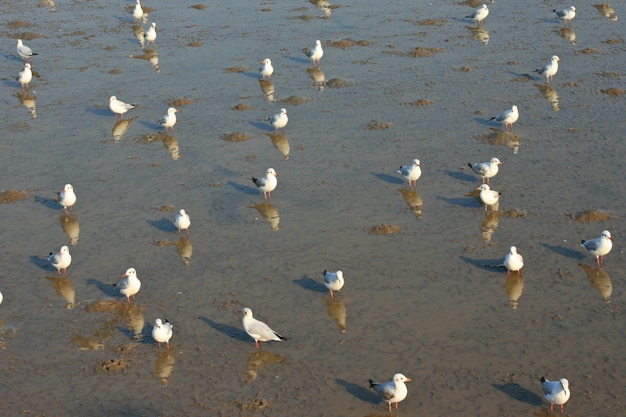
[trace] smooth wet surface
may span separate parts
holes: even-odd
[[[624,4],[579,4],[573,24],[565,28],[551,10],[570,5],[539,2],[489,3],[490,13],[481,30],[466,17],[478,2],[353,2],[332,4],[330,16],[311,2],[188,2],[149,1],[149,20],[139,26],[131,17],[133,2],[92,1],[84,2],[5,2],[0,5],[3,50],[1,96],[3,133],[0,147],[1,191],[13,190],[1,206],[0,290],[5,297],[0,307],[0,362],[4,380],[0,405],[3,415],[204,416],[210,415],[383,416],[388,409],[368,386],[368,379],[386,381],[399,371],[413,380],[399,409],[401,415],[547,415],[538,377],[569,378],[572,397],[564,408],[567,415],[617,416],[625,413],[624,355],[623,210],[626,182],[624,130],[624,30]],[[481,181],[466,164],[497,157],[504,163],[490,185],[502,193],[498,213],[486,213],[474,194]],[[257,353],[236,311],[246,306],[290,341],[266,344]],[[18,35],[36,52],[29,94],[23,94],[14,77],[24,66],[14,49]],[[581,239],[596,239],[607,228],[615,241],[601,271],[579,245]],[[113,286],[130,266],[136,268],[142,287],[131,307]],[[174,324],[170,351],[159,350],[150,335],[155,318],[166,318]],[[46,259],[50,251],[68,243],[73,258],[66,278],[58,276]],[[279,175],[277,188],[267,203],[249,178],[262,175],[271,166]],[[338,301],[331,302],[320,272],[341,269],[346,281]],[[508,276],[500,264],[512,244],[524,257],[523,274]],[[396,170],[418,157],[424,171],[413,192]],[[52,200],[68,181],[79,198],[70,217]],[[556,53],[562,60],[550,86],[532,72]],[[489,119],[516,104],[521,114],[511,133]],[[165,135],[157,122],[172,104],[180,109],[174,137]],[[117,122],[107,103],[111,95],[138,106]],[[290,114],[284,135],[275,133],[265,120],[285,106]],[[172,221],[181,207],[191,216],[190,237],[179,236]],[[157,22],[156,46],[143,49],[136,36],[153,21]],[[318,40],[325,46],[320,70],[302,52]],[[258,61],[270,57],[275,69],[270,82],[260,80]]]

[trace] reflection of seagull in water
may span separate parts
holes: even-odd
[[[290,155],[290,144],[288,140],[285,136],[275,133],[269,133],[265,135],[270,137],[271,140],[274,147],[280,151],[282,155],[285,160],[289,159]]]
[[[593,287],[599,292],[605,303],[610,303],[613,288],[611,280],[609,276],[603,269],[580,263],[579,262],[579,266],[586,274],[587,278]]]
[[[263,219],[269,223],[271,229],[275,231],[280,229],[280,225],[279,224],[280,220],[280,216],[278,211],[276,207],[272,204],[267,201],[265,201],[262,203],[247,207],[256,209],[263,218]]]
[[[490,242],[493,234],[498,227],[499,223],[500,214],[497,212],[492,212],[487,214],[483,220],[481,225],[482,237],[483,242]]]
[[[557,92],[549,85],[534,84],[538,89],[543,97],[545,99],[550,102],[554,111],[560,111],[559,102],[559,97]]]
[[[416,218],[421,219],[422,217],[423,198],[413,189],[401,188],[397,190],[402,194],[402,195],[405,202],[408,208],[414,213]]]
[[[70,239],[70,245],[77,245],[79,238],[80,228],[79,224],[77,220],[73,215],[69,214],[62,214],[59,218],[59,222],[64,232]]]
[[[66,277],[61,277],[57,278],[53,277],[46,277],[51,283],[58,295],[63,298],[66,303],[66,308],[70,309],[74,308],[75,304],[75,290],[70,280]]]
[[[28,110],[30,115],[33,119],[37,117],[36,110],[36,96],[28,93],[18,93],[17,95],[19,99],[21,104]]]
[[[524,280],[522,276],[514,274],[508,276],[505,282],[505,290],[507,294],[509,300],[509,304],[512,309],[517,309],[519,299],[523,292],[524,284]]]
[[[175,244],[178,254],[182,260],[182,261],[185,266],[189,266],[193,252],[193,246],[190,240],[182,236],[180,236],[179,240]]]
[[[328,298],[326,300],[326,307],[328,315],[333,319],[334,319],[338,326],[341,333],[346,333],[346,316],[347,318],[346,308],[342,300],[338,299]]]
[[[121,119],[115,123],[112,129],[112,134],[115,141],[121,140],[122,136],[127,133],[131,125],[139,116],[136,116],[129,119]]]
[[[259,83],[265,99],[269,101],[274,101],[274,95],[276,90],[274,85],[270,80],[260,79],[259,78]]]

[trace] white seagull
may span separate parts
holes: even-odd
[[[261,75],[262,75],[262,79],[266,79],[264,78],[270,79],[274,71],[271,61],[268,57],[260,62],[262,64],[260,68],[258,70]]]
[[[494,206],[498,203],[501,193],[495,190],[491,190],[488,184],[483,184],[479,187],[475,189],[480,191],[479,197],[485,206],[485,211],[487,211],[489,206],[494,212]]]
[[[24,68],[22,71],[20,71],[16,77],[17,81],[21,84],[22,91],[28,90],[29,84],[32,79],[32,75],[31,64],[29,63],[25,63]]]
[[[523,262],[523,258],[521,254],[517,253],[517,249],[515,246],[511,246],[509,252],[505,257],[503,263],[507,270],[507,276],[509,276],[511,271],[517,271],[518,275],[521,275],[521,270],[524,264]]]
[[[491,118],[490,120],[495,120],[504,124],[506,130],[509,125],[512,133],[512,125],[517,121],[519,116],[518,107],[514,104],[511,109],[505,111]]]
[[[115,288],[119,290],[122,295],[126,296],[129,305],[131,303],[130,300],[131,296],[135,301],[135,296],[139,291],[141,287],[141,283],[136,274],[136,270],[133,268],[128,268],[126,273],[122,276],[126,278],[119,283],[113,284]]]
[[[603,230],[599,238],[594,239],[590,240],[581,240],[581,246],[585,248],[591,255],[596,257],[596,261],[599,268],[602,265],[604,258],[611,250],[613,245],[612,241],[613,239],[610,232],[607,230]]]
[[[174,134],[174,125],[175,125],[177,121],[176,114],[179,110],[173,107],[169,107],[167,112],[158,123],[166,128],[166,136],[168,132],[168,128],[171,128],[172,132],[172,137]]]
[[[57,193],[57,199],[54,200],[59,203],[64,209],[65,213],[67,213],[67,209],[69,206],[70,212],[73,211],[73,205],[77,202],[77,197],[75,193],[71,184],[65,184],[64,189]]]
[[[561,59],[557,55],[553,55],[549,64],[547,64],[541,68],[534,71],[541,75],[545,76],[548,83],[550,83],[553,77],[557,72],[559,67],[558,62]]]
[[[0,291],[0,305],[2,303],[3,299],[3,295]]]
[[[465,17],[477,21],[479,26],[483,25],[482,24],[482,21],[488,16],[489,12],[489,10],[486,4],[482,4],[481,6],[474,10],[474,12],[467,16]]]
[[[158,346],[160,349],[160,343],[166,343],[166,348],[169,349],[169,341],[173,334],[172,330],[173,326],[167,319],[162,320],[158,317],[155,321],[152,331],[152,336],[155,341],[157,341]]]
[[[489,183],[491,178],[497,174],[499,169],[499,165],[503,164],[496,156],[488,162],[472,163],[466,163],[477,175],[481,176],[483,183]]]
[[[265,199],[269,198],[272,191],[276,188],[277,184],[277,179],[278,175],[273,168],[269,168],[266,172],[266,176],[259,178],[252,177],[251,179],[257,187],[263,194]]]
[[[144,13],[140,3],[140,0],[136,0],[136,4],[134,8],[133,13],[132,15],[134,19],[139,20],[143,17]]]
[[[282,130],[284,136],[284,129],[288,122],[287,110],[285,108],[281,108],[280,113],[276,114],[266,120],[271,124],[271,125],[275,127],[275,132],[278,133],[278,129],[282,129]]]
[[[180,209],[178,213],[176,214],[175,218],[174,223],[178,230],[179,235],[181,231],[182,230],[186,230],[186,234],[189,235],[189,228],[191,223],[189,215],[188,215],[184,209]]]
[[[315,46],[311,49],[306,52],[306,55],[312,60],[313,66],[320,66],[320,61],[324,53],[320,40],[316,40]]]
[[[118,114],[121,115],[121,118],[124,119],[124,114],[129,110],[135,108],[136,104],[129,104],[117,99],[116,96],[111,96],[109,102],[109,108],[115,115],[117,121]]]
[[[557,9],[553,9],[553,11],[556,15],[558,19],[563,20],[565,26],[567,23],[572,21],[576,15],[576,10],[575,6],[571,6],[566,8],[558,10]]]
[[[71,262],[71,257],[68,246],[62,246],[58,252],[51,252],[47,260],[52,264],[52,266],[56,268],[59,276],[60,276],[60,270],[63,269],[66,277],[67,273],[66,269],[70,266]]]
[[[371,379],[369,380],[371,388],[375,390],[382,400],[388,403],[389,411],[391,414],[391,404],[396,403],[396,410],[398,410],[398,403],[406,398],[408,391],[405,382],[411,382],[411,379],[398,372],[392,378],[392,380],[384,383],[375,382]]]
[[[156,29],[156,23],[152,22],[151,26],[145,34],[145,39],[148,44],[152,41],[153,48],[155,45],[155,41],[157,36]]]
[[[17,53],[24,59],[30,59],[32,63],[32,56],[37,55],[37,53],[33,52],[28,46],[24,45],[21,39],[17,39]]]
[[[569,400],[570,396],[569,383],[566,378],[562,378],[558,381],[550,381],[543,377],[540,380],[544,396],[550,404],[550,413],[552,414],[554,405],[559,405],[562,414],[564,404]]]
[[[267,324],[256,319],[253,316],[252,310],[248,308],[244,308],[240,311],[243,315],[242,323],[247,334],[255,340],[256,348],[259,349],[259,342],[289,340],[282,336],[270,328]]]
[[[325,270],[322,274],[324,280],[324,284],[329,291],[332,299],[333,297],[333,291],[340,293],[340,291],[344,285],[344,281],[343,272],[339,270],[333,273]]]
[[[421,164],[419,159],[414,159],[411,165],[404,166],[400,166],[397,172],[405,177],[409,183],[409,187],[416,186],[416,181],[420,178],[422,173],[421,170]]]

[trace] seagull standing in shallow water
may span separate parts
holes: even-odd
[[[313,48],[306,52],[306,54],[312,61],[314,67],[317,66],[321,66],[320,61],[324,53],[320,40],[316,40],[316,44]]]
[[[30,60],[31,64],[32,62],[32,56],[37,55],[39,55],[38,54],[32,51],[28,46],[24,45],[22,40],[21,39],[17,39],[17,53],[24,59]]]
[[[55,253],[51,252],[48,259],[52,266],[56,268],[59,276],[60,276],[60,270],[63,269],[66,277],[67,273],[66,269],[70,266],[72,259],[69,250],[68,246],[62,246],[59,251]]]
[[[177,121],[176,114],[179,110],[175,108],[171,107],[169,107],[167,112],[158,123],[166,128],[166,136],[168,132],[168,128],[171,128],[172,134],[173,137],[174,133],[174,125],[175,125]]]
[[[540,380],[544,396],[550,404],[550,413],[553,414],[553,405],[559,405],[562,414],[564,404],[569,400],[570,396],[569,383],[566,378],[562,378],[558,381],[553,381],[547,380],[544,376]]]
[[[420,178],[422,173],[421,170],[421,164],[418,159],[414,159],[411,165],[405,166],[401,166],[396,172],[402,175],[407,179],[410,188],[416,185],[416,181]]]
[[[129,104],[117,99],[116,96],[111,96],[109,102],[109,106],[111,111],[115,114],[116,120],[117,120],[118,113],[122,117],[120,118],[124,119],[124,114],[129,110],[135,108],[135,104]]]
[[[466,163],[477,175],[481,176],[483,183],[490,183],[490,178],[494,177],[498,173],[499,169],[499,165],[503,164],[498,158],[494,157],[489,162],[471,163]]]
[[[547,83],[550,83],[553,77],[557,72],[559,67],[558,62],[561,59],[556,55],[551,56],[551,62],[547,64],[541,68],[534,71],[541,75],[545,75]]]
[[[465,17],[477,21],[479,26],[482,26],[482,21],[488,16],[489,12],[489,10],[486,4],[482,4],[479,8],[477,8],[474,12],[467,16]]]
[[[67,215],[67,208],[69,207],[71,213],[73,210],[73,206],[76,202],[77,198],[76,194],[74,192],[72,184],[65,184],[64,189],[57,193],[57,199],[54,200],[64,207],[64,211]]]
[[[259,342],[289,340],[282,336],[270,328],[267,324],[256,319],[253,316],[252,310],[249,308],[244,308],[240,311],[243,315],[242,324],[247,334],[255,340],[256,347],[258,350],[260,346]]]
[[[518,107],[514,104],[511,109],[505,111],[491,118],[490,120],[495,120],[495,121],[503,123],[505,127],[506,131],[509,125],[512,133],[512,125],[518,120],[519,116]]]
[[[32,79],[32,75],[31,64],[29,63],[25,63],[24,68],[23,70],[19,72],[16,78],[19,83],[21,84],[22,92],[25,92],[25,90],[28,90],[29,84]]]
[[[521,270],[524,264],[522,255],[518,254],[516,246],[511,246],[509,253],[505,256],[503,264],[507,269],[507,276],[509,276],[511,271],[517,271],[518,275],[521,275]]]
[[[266,79],[266,76],[268,80],[269,80],[274,71],[271,61],[269,58],[267,58],[260,62],[262,64],[258,71],[262,75],[262,79]]]
[[[166,343],[166,348],[169,349],[169,341],[173,334],[173,325],[166,319],[162,320],[159,318],[157,318],[153,327],[152,334],[153,339],[158,342],[158,346],[160,349],[160,343]]]
[[[612,241],[613,239],[610,232],[608,230],[604,230],[598,238],[590,240],[581,240],[581,246],[585,248],[591,255],[595,256],[598,267],[602,265],[605,254],[606,256],[611,250],[613,245]]]
[[[281,108],[280,113],[276,114],[266,120],[271,124],[271,125],[275,127],[275,132],[278,133],[278,129],[282,129],[283,136],[284,134],[284,129],[288,122],[287,110],[285,108]]]
[[[495,190],[491,190],[489,184],[483,184],[475,190],[480,190],[479,196],[485,207],[486,212],[490,206],[493,211],[497,211],[493,209],[498,202],[501,194],[501,193]]]
[[[266,176],[259,178],[252,177],[251,179],[260,191],[263,192],[264,199],[269,199],[272,191],[276,188],[277,184],[277,179],[278,175],[273,168],[269,168],[266,172]]]
[[[339,270],[333,273],[325,270],[322,274],[324,279],[324,284],[329,291],[332,299],[334,297],[332,292],[337,290],[338,294],[344,285],[343,271]]]
[[[389,412],[391,414],[391,404],[396,403],[396,412],[398,409],[398,403],[406,398],[408,391],[405,382],[411,382],[411,379],[400,373],[398,373],[393,376],[392,380],[384,383],[374,382],[371,378],[369,381],[370,387],[374,389],[383,401],[388,402]]]
[[[128,268],[126,273],[122,276],[126,278],[113,286],[119,290],[122,295],[126,296],[129,306],[131,296],[135,301],[135,296],[139,291],[141,287],[141,283],[136,274],[136,270],[133,268]]]
[[[576,15],[576,10],[575,6],[570,6],[570,7],[558,10],[553,8],[553,12],[556,14],[557,18],[558,18],[564,22],[564,26],[567,26],[567,23],[572,21]]]
[[[180,209],[178,213],[176,214],[175,218],[174,223],[178,230],[178,234],[180,234],[181,230],[186,230],[187,237],[189,234],[189,230],[190,224],[191,224],[189,215],[188,215],[184,209]]]

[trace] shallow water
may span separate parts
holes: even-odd
[[[572,392],[566,414],[609,416],[624,414],[623,356],[622,211],[625,190],[624,95],[613,96],[602,91],[624,87],[624,43],[622,22],[607,19],[593,3],[581,4],[569,32],[550,13],[566,3],[492,4],[482,32],[465,17],[472,9],[467,3],[362,2],[334,4],[329,18],[311,2],[235,2],[230,5],[153,1],[149,20],[158,22],[155,52],[145,52],[134,35],[129,5],[96,0],[87,2],[26,3],[5,1],[2,6],[4,117],[0,162],[4,168],[2,187],[31,193],[32,199],[2,206],[2,249],[0,362],[5,373],[1,408],[6,415],[302,415],[387,415],[387,408],[368,387],[367,379],[386,380],[399,371],[413,379],[399,411],[405,415],[547,415],[537,376],[568,377]],[[491,185],[502,193],[499,215],[487,215],[471,193],[481,183],[465,165],[495,156],[505,163]],[[23,65],[15,53],[15,37],[26,32],[42,35],[25,43],[36,51],[32,86],[36,116],[18,100],[19,85],[12,78]],[[260,353],[242,329],[238,310],[245,305],[290,341],[265,345]],[[599,272],[577,242],[597,237],[604,228],[612,231],[615,246]],[[132,308],[110,287],[133,265],[143,285]],[[68,280],[59,280],[45,259],[48,253],[73,239]],[[174,137],[163,140],[157,121],[166,112],[170,99],[196,100],[181,107]],[[343,269],[347,281],[339,302],[331,303],[320,278],[322,270]],[[279,184],[268,206],[248,178],[262,175],[270,165],[279,173]],[[175,324],[170,351],[158,350],[149,333],[157,316]],[[137,117],[124,132],[107,106],[110,95],[140,105],[126,116]],[[321,67],[325,82],[316,85],[303,49],[312,47],[316,38],[326,45]],[[498,266],[511,245],[516,245],[526,261],[521,277],[509,276]],[[414,196],[395,169],[419,157],[423,171]],[[51,199],[70,181],[79,197],[70,220]],[[190,241],[178,239],[169,208],[185,208],[192,220]],[[521,116],[510,134],[488,119],[516,103]],[[531,73],[557,53],[561,67],[550,87]],[[274,136],[264,120],[285,106],[290,114],[284,138]],[[272,58],[274,92],[268,97],[256,71],[262,58]],[[609,209],[616,215],[595,223],[574,221],[568,214],[590,209]],[[401,233],[380,236],[367,231],[380,223],[400,226]],[[368,42],[342,49],[327,43],[346,39]],[[222,137],[240,131],[251,138],[243,142],[226,142]],[[442,49],[426,57],[410,57],[417,47]],[[297,105],[282,102],[293,95],[307,102]],[[626,10],[620,3],[612,5],[619,18]],[[240,103],[250,110],[231,110]]]

